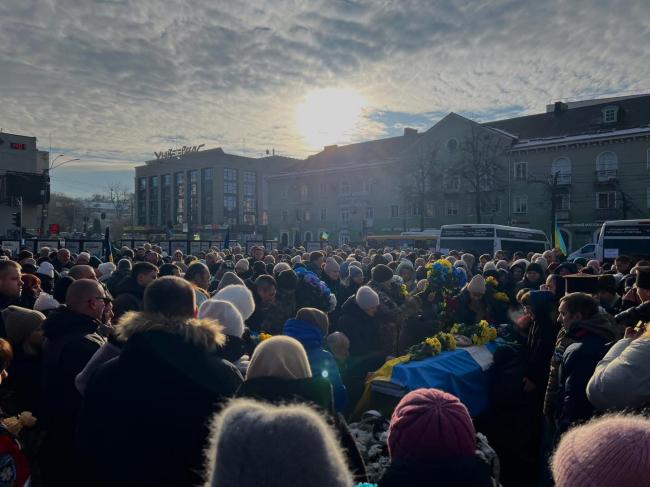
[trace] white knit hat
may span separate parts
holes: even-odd
[[[231,302],[213,299],[209,299],[202,304],[199,309],[198,317],[202,319],[207,318],[216,320],[223,326],[223,334],[241,338],[244,331],[244,321],[241,314]]]
[[[380,303],[378,294],[371,288],[367,286],[362,286],[357,291],[355,299],[358,306],[363,310],[367,310],[374,307],[378,306]]]
[[[475,275],[471,280],[467,286],[467,290],[472,293],[481,294],[485,294],[486,290],[485,278],[481,275]]]
[[[248,271],[250,267],[248,260],[244,259],[240,259],[235,265],[235,269],[236,271],[244,273]]]
[[[98,267],[98,269],[102,277],[109,277],[116,269],[116,265],[112,262],[104,262],[106,263],[101,263]]]
[[[291,260],[292,264],[297,264],[302,262],[302,257],[299,255],[295,255]]]
[[[58,308],[60,304],[53,296],[45,292],[41,292],[37,298],[34,305],[34,310],[41,311],[41,312]]]
[[[39,266],[36,272],[38,274],[39,274],[50,277],[50,278],[54,278],[54,266],[49,262],[42,262]]]
[[[255,309],[255,302],[251,291],[245,285],[229,285],[220,290],[214,297],[213,299],[227,301],[233,304],[240,313],[245,321],[252,315]]]
[[[484,273],[486,271],[492,271],[497,270],[496,264],[494,262],[490,261],[489,261],[484,264],[483,269]]]

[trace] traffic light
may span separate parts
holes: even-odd
[[[23,227],[22,226],[22,223],[21,212],[14,212],[13,214],[12,212],[12,217],[13,225],[19,228]]]

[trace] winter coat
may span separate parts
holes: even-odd
[[[558,387],[555,416],[559,432],[564,432],[573,424],[586,421],[592,417],[595,409],[588,400],[586,392],[587,385],[598,363],[605,355],[608,349],[608,343],[615,340],[616,333],[605,313],[598,313],[592,318],[572,324],[566,335],[575,341],[567,347],[563,355],[558,374]]]
[[[15,298],[3,295],[0,295],[0,312],[8,307],[12,305],[20,305],[20,298]],[[6,332],[3,318],[1,312],[0,314],[0,338],[6,338]]]
[[[412,462],[393,460],[378,483],[379,487],[427,486],[448,487],[466,486],[470,487],[493,487],[493,483],[488,465],[476,456],[471,457],[455,457],[434,460],[425,464]]]
[[[75,379],[93,355],[106,341],[97,331],[100,324],[98,320],[71,310],[64,305],[50,312],[42,327],[47,341],[44,343],[40,409],[34,412],[46,432],[41,451],[41,460],[40,464],[45,481],[52,485],[74,485],[71,471],[76,463],[74,452],[74,435],[82,399],[75,385]]]
[[[381,355],[385,356],[391,351],[382,349],[380,338],[380,327],[377,320],[367,314],[357,305],[355,296],[352,296],[343,304],[341,316],[339,320],[339,330],[346,335],[350,343],[350,356],[357,357],[369,355]]]
[[[87,386],[77,432],[77,443],[86,485],[109,486],[125,485],[154,486],[201,485],[209,421],[221,404],[234,394],[243,379],[234,366],[216,355],[217,346],[224,339],[217,324],[209,320],[185,319],[129,313],[122,318],[116,330],[119,338],[126,341],[120,356],[105,363],[95,373]]]
[[[114,297],[117,297],[123,294],[129,294],[133,296],[141,302],[142,302],[144,294],[145,288],[139,285],[134,277],[129,275],[122,280],[116,287]]]
[[[533,382],[536,386],[536,392],[543,395],[548,381],[551,360],[555,347],[558,331],[558,327],[554,321],[548,315],[541,318],[534,318],[529,331],[526,350],[526,372],[525,376]]]
[[[106,287],[111,294],[111,295],[116,296],[117,294],[118,286],[125,278],[129,276],[130,272],[127,270],[116,270],[109,278],[104,281]]]
[[[617,341],[598,364],[587,386],[587,395],[591,404],[600,411],[611,410],[638,409],[650,405],[650,339],[646,337],[641,337],[635,340],[625,339]]]
[[[341,309],[343,302],[343,294],[341,281],[339,279],[333,280],[324,272],[323,272],[321,280],[325,283],[330,290],[332,294],[336,296],[337,303],[335,309],[329,313],[330,323],[337,323],[340,316]]]
[[[121,348],[108,341],[98,349],[88,362],[82,371],[77,376],[75,380],[75,386],[82,396],[85,394],[85,390],[91,378],[101,365],[118,356],[121,352]]]
[[[42,361],[43,357],[41,351],[37,351],[33,354],[26,353],[22,346],[13,346],[14,357],[7,371],[9,376],[2,382],[2,388],[6,393],[6,397],[3,393],[2,404],[3,411],[7,414],[11,415],[18,414],[23,411],[36,411],[40,396],[41,387]]]
[[[336,361],[330,352],[324,349],[325,336],[319,327],[313,324],[308,322],[293,319],[287,321],[285,325],[283,334],[296,339],[302,344],[306,351],[312,371],[313,377],[322,377],[328,380],[332,385],[334,396],[336,411],[342,411],[347,405],[347,393],[342,381]]]

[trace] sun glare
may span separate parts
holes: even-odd
[[[328,88],[309,93],[296,109],[296,121],[299,132],[305,140],[312,148],[319,149],[326,145],[341,142],[347,142],[351,134],[360,125],[364,108],[368,105],[366,98],[354,90],[339,88]]]

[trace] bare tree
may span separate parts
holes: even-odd
[[[507,145],[504,138],[486,128],[470,123],[470,132],[464,141],[460,143],[461,158],[455,167],[456,173],[465,181],[473,200],[476,216],[476,223],[481,223],[485,212],[496,209],[498,194],[504,191],[507,180],[507,170],[503,163],[502,158]]]
[[[406,208],[411,208],[414,214],[418,215],[420,219],[420,228],[424,231],[426,214],[428,205],[436,203],[443,193],[439,189],[442,179],[442,170],[440,162],[438,159],[438,147],[435,145],[432,147],[421,148],[410,164],[408,164],[405,172],[405,176],[401,181],[400,191],[402,195]]]
[[[112,182],[107,187],[107,191],[108,199],[114,207],[116,218],[118,220],[123,220],[123,215],[129,211],[132,197],[127,186],[118,182]]]

